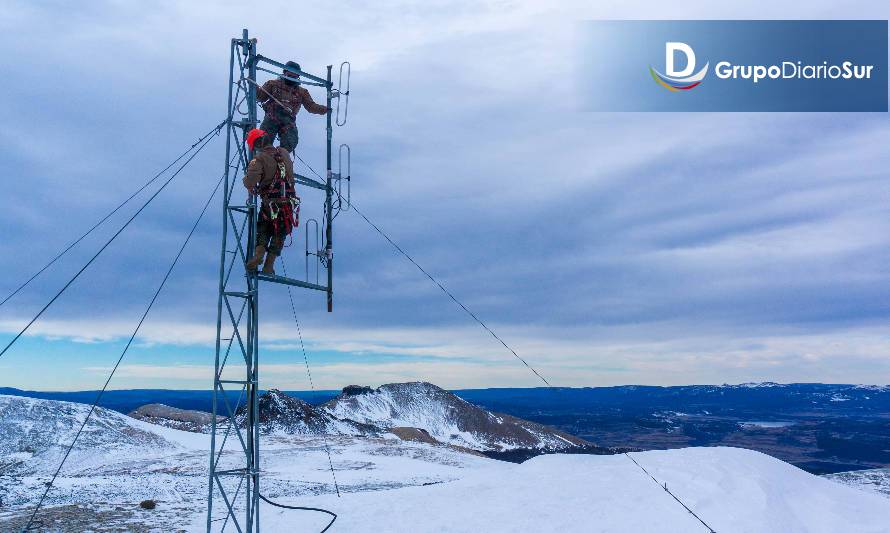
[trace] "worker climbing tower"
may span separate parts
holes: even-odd
[[[223,223],[220,259],[217,328],[212,406],[213,410],[207,510],[207,532],[218,531],[228,526],[239,532],[257,533],[260,527],[259,504],[260,500],[259,355],[259,322],[258,318],[260,287],[296,287],[326,292],[328,312],[333,307],[333,221],[339,211],[349,207],[350,178],[349,174],[350,152],[348,145],[339,145],[337,173],[332,170],[332,124],[345,125],[348,109],[350,63],[341,63],[337,88],[332,84],[332,66],[327,66],[326,78],[315,76],[258,54],[256,38],[250,38],[245,28],[241,38],[231,40],[227,114],[223,204],[222,209]],[[272,67],[300,75],[300,84],[321,87],[326,91],[328,111],[326,117],[326,176],[315,179],[295,173],[295,181],[304,193],[314,189],[324,194],[321,229],[317,220],[311,219],[305,222],[306,279],[299,279],[247,270],[245,264],[254,249],[256,238],[255,231],[259,208],[256,196],[244,193],[240,179],[253,155],[244,142],[248,132],[258,125],[257,108],[258,72],[280,76]],[[310,280],[309,258],[316,262],[314,279]]]

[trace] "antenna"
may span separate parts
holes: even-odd
[[[321,253],[319,246],[321,240],[319,227],[317,219],[311,218],[304,223],[305,235],[305,268],[306,276],[305,281],[309,282],[310,276],[309,257],[313,256],[317,258],[314,262],[315,268],[315,283],[319,284],[319,268]],[[315,229],[310,234],[310,226]],[[310,249],[310,242],[314,243]]]
[[[221,244],[217,312],[217,328],[212,406],[213,411],[208,485],[207,532],[222,529],[231,521],[238,532],[259,533],[260,476],[259,379],[259,339],[258,302],[261,286],[290,286],[325,292],[329,313],[333,306],[333,196],[341,197],[340,176],[332,174],[332,100],[345,95],[343,118],[344,125],[348,104],[349,70],[348,63],[341,64],[339,81],[342,87],[345,64],[346,92],[334,89],[331,77],[332,66],[327,66],[327,77],[316,76],[257,54],[257,40],[244,29],[241,38],[231,39],[226,131],[226,155],[222,212],[223,224]],[[250,194],[245,202],[237,202],[240,178],[253,155],[244,144],[247,133],[258,125],[257,110],[257,71],[278,75],[271,66],[300,74],[302,84],[325,88],[327,101],[326,128],[326,179],[324,183],[308,177],[294,174],[296,183],[324,193],[323,249],[319,250],[318,221],[306,220],[306,247],[309,243],[309,224],[314,222],[315,253],[307,253],[307,280],[246,270],[245,264],[254,250],[256,241],[256,224],[260,208],[255,195]],[[226,368],[243,363],[243,379],[223,379]],[[310,254],[317,258],[315,283],[309,281],[308,260]],[[327,270],[326,285],[319,284],[319,268]],[[221,504],[222,511],[214,514],[214,503]],[[338,179],[336,191],[333,179]]]
[[[338,172],[336,173],[337,185],[337,208],[345,211],[349,210],[351,203],[351,147],[347,144],[340,144],[338,152]],[[344,195],[343,194],[343,183],[344,179],[346,182],[345,209],[343,206]],[[344,152],[345,154],[345,168],[344,165]]]
[[[348,111],[350,89],[351,65],[348,61],[343,61],[340,66],[337,89],[334,91],[334,95],[337,99],[336,114],[336,124],[343,127],[346,123]],[[344,97],[343,102],[343,113],[342,122],[340,117],[341,101],[341,95]],[[345,91],[343,91],[344,71],[345,66],[346,78],[346,84]]]

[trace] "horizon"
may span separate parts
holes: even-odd
[[[503,390],[548,390],[571,389],[598,389],[634,387],[669,388],[698,387],[742,387],[748,385],[768,385],[783,386],[806,385],[863,387],[890,387],[890,383],[851,383],[829,382],[781,382],[763,381],[757,382],[723,383],[694,383],[675,385],[658,385],[638,383],[616,384],[617,385],[569,386],[491,387],[453,388],[438,387],[448,391]],[[439,387],[434,383],[427,381],[410,381],[408,382],[397,382],[383,383],[377,386],[356,384],[345,385],[339,388],[325,389],[283,389],[276,387],[260,387],[259,391],[279,390],[285,393],[297,393],[316,394],[336,392],[340,392],[347,387],[354,386],[365,386],[375,389],[387,385],[423,382]],[[23,389],[15,387],[0,385],[0,394],[5,390],[15,390],[21,392],[52,393],[78,393],[99,392],[99,389],[74,389],[70,390],[50,389]],[[166,391],[173,392],[212,392],[212,388],[202,389],[139,388],[117,388],[109,387],[106,392]]]

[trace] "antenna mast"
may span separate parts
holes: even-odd
[[[208,486],[207,531],[221,530],[231,521],[238,532],[259,533],[260,472],[259,383],[259,334],[258,305],[260,282],[299,287],[326,292],[328,312],[332,311],[333,299],[333,233],[332,224],[337,211],[344,207],[341,180],[351,178],[331,169],[332,115],[331,110],[332,100],[337,100],[337,124],[342,125],[339,120],[340,96],[344,95],[343,123],[347,113],[349,78],[348,70],[343,93],[343,65],[338,88],[333,87],[329,65],[326,78],[315,76],[257,54],[257,40],[244,29],[241,38],[232,39],[230,45],[230,71],[228,91],[224,188],[222,212],[223,222],[219,276],[214,381],[212,400],[213,412]],[[257,198],[251,194],[245,203],[232,202],[241,195],[238,177],[243,174],[253,155],[244,142],[248,132],[257,126],[257,70],[277,75],[271,66],[299,74],[301,83],[325,88],[327,99],[326,149],[327,173],[324,182],[294,173],[296,183],[325,192],[324,245],[322,250],[309,250],[307,219],[306,257],[314,256],[327,271],[326,285],[310,282],[308,264],[306,280],[247,271],[244,265],[255,248],[258,211]],[[224,379],[230,356],[239,367],[243,361],[243,372],[234,376],[240,379]]]

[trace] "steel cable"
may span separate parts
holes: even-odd
[[[397,250],[402,255],[409,261],[428,278],[444,293],[452,300],[467,314],[483,328],[536,376],[548,387],[554,387],[545,378],[522,357],[499,336],[440,282],[425,269],[416,261],[378,226],[373,222],[357,208],[353,202],[349,202],[349,206],[368,224],[375,230]],[[320,179],[325,179],[298,155],[297,157],[308,169]]]
[[[195,232],[200,222],[223,181],[223,177],[221,177],[212,192],[187,236],[178,251],[148,305],[101,389],[92,404],[88,413],[67,449],[62,459],[30,517],[28,523],[22,531],[29,530],[46,497],[53,485],[78,439],[98,405],[110,382],[116,372],[155,303],[166,284],[171,274]]]
[[[708,529],[709,533],[716,533],[716,531],[712,528],[690,508],[683,502],[672,492],[668,488],[666,482],[663,486],[651,473],[632,457],[628,453],[623,454],[634,463],[638,467],[661,488],[666,492],[687,511]]]
[[[287,286],[288,295],[293,316],[297,329],[299,337],[301,349],[303,354],[306,370],[311,390],[315,391],[314,383],[311,372],[306,349],[304,343],[300,323],[297,317],[291,287]],[[332,475],[334,485],[338,498],[341,496],[333,465],[329,446],[326,434],[322,431],[322,436],[327,457],[329,462],[330,471]],[[288,277],[285,263],[282,259],[282,266],[285,277]]]
[[[204,140],[208,136],[220,127],[216,126],[190,146],[189,149],[184,152],[163,169],[154,176],[97,222],[84,233],[59,253],[45,265],[8,295],[0,302],[0,307],[12,298],[69,251],[100,226],[123,207],[171,168]]]
[[[9,343],[0,352],[1,358],[39,318],[99,256],[136,218],[178,175],[208,144],[212,137],[208,134],[203,142],[200,146],[161,186],[127,221],[90,259],[53,297]],[[217,135],[226,121],[224,121],[213,129]]]

